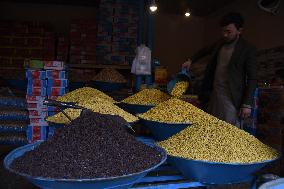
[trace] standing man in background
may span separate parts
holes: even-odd
[[[243,119],[250,116],[253,102],[253,95],[257,85],[257,65],[255,55],[255,48],[242,38],[241,34],[243,29],[244,20],[240,13],[236,13],[232,12],[225,15],[222,17],[220,24],[222,31],[222,39],[217,42],[209,48],[205,48],[199,51],[185,62],[181,67],[189,69],[192,63],[207,55],[211,54],[212,56],[206,68],[204,77],[199,95],[199,100],[206,108],[207,112],[220,119],[237,126],[240,127],[240,123],[239,118]]]

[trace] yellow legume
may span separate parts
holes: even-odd
[[[118,83],[126,83],[127,81],[122,74],[120,74],[117,70],[110,68],[106,68],[102,70],[92,79],[95,81],[109,82]]]
[[[188,159],[201,160],[213,162],[232,163],[253,163],[260,162],[277,158],[278,154],[275,150],[264,144],[254,137],[246,132],[238,128],[223,121],[215,120],[216,121],[203,123],[198,122],[166,140],[159,143],[160,146],[166,150],[169,155]]]
[[[183,95],[186,91],[188,89],[189,83],[190,82],[184,81],[179,81],[181,82],[177,82],[173,89],[172,88],[171,95],[175,97],[179,97]]]
[[[85,99],[86,100],[81,99],[79,103],[77,104],[88,109],[92,110],[92,111],[104,114],[109,114],[118,115],[122,117],[128,122],[134,122],[138,120],[138,118],[127,112],[110,102],[100,98],[96,97],[91,97],[93,98]],[[56,123],[66,124],[70,122],[66,116],[62,113],[61,113],[56,114],[56,115],[48,117],[47,120],[48,121]],[[72,120],[76,118],[80,115],[81,111],[82,110],[67,108],[69,109],[63,110],[67,113],[66,114],[70,116]]]
[[[133,95],[128,97],[121,102],[131,104],[148,105],[158,105],[158,104],[167,100],[171,97],[170,96],[163,92],[157,89],[145,89]]]
[[[57,98],[56,100],[64,102],[75,102],[80,103],[78,102],[83,101],[86,99],[93,97],[98,97],[113,103],[115,102],[111,97],[96,89],[89,87],[83,87],[70,92],[62,96]]]

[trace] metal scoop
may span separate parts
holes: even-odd
[[[87,108],[77,105],[77,103],[73,102],[62,102],[54,100],[49,99],[45,99],[43,102],[44,105],[58,107],[63,114],[70,120],[68,121],[72,121],[72,118],[65,112],[64,111],[65,107],[66,108],[81,109],[82,110],[81,115],[82,113],[82,112],[88,110]],[[128,124],[126,125],[125,126],[127,130],[131,130],[131,132],[135,133],[134,129]]]

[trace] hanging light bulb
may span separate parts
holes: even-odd
[[[188,17],[190,17],[191,14],[188,8],[186,12],[185,11],[185,16]]]
[[[157,11],[158,8],[156,2],[155,4],[155,0],[153,0],[149,8],[150,8],[151,12],[153,12]]]

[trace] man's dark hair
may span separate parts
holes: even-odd
[[[230,24],[234,24],[238,30],[239,29],[242,28],[244,23],[244,20],[241,14],[236,12],[230,12],[223,16],[220,22],[220,26],[222,27],[226,26]]]

